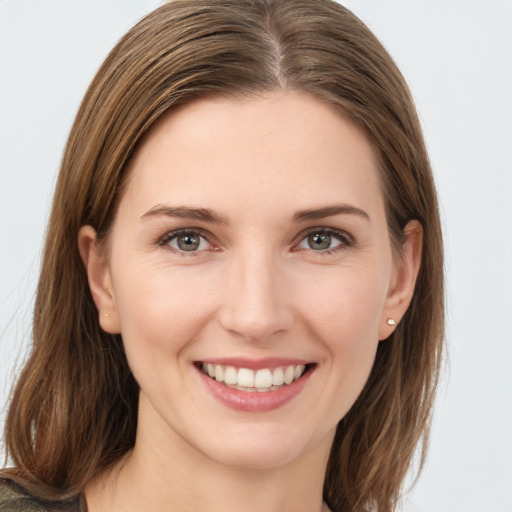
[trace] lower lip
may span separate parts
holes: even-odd
[[[263,392],[256,391],[252,392],[247,392],[236,390],[218,382],[208,376],[198,369],[201,378],[215,398],[225,405],[236,410],[250,412],[264,412],[273,410],[283,406],[300,394],[313,372],[312,368],[297,380],[290,384],[273,391]]]

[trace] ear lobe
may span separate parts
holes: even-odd
[[[96,231],[90,226],[84,226],[79,230],[78,241],[79,251],[86,270],[90,290],[98,312],[100,325],[104,331],[112,334],[116,334],[120,332],[120,325],[116,305],[115,298],[108,261],[98,245]]]
[[[413,220],[408,223],[404,229],[404,235],[405,239],[402,246],[400,254],[396,262],[394,276],[384,307],[379,330],[379,340],[383,340],[390,336],[405,313],[413,297],[415,285],[421,264],[421,259],[423,243],[423,228],[417,220]]]

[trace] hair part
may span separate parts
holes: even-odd
[[[443,249],[435,187],[419,123],[407,85],[389,55],[365,25],[348,10],[329,0],[175,0],[150,13],[125,35],[107,57],[83,99],[65,149],[50,216],[34,313],[32,352],[14,390],[6,424],[6,449],[16,468],[5,471],[37,495],[49,499],[62,499],[80,492],[92,477],[117,462],[134,445],[137,419],[138,387],[129,369],[120,336],[102,332],[77,247],[78,230],[84,225],[94,226],[100,240],[107,240],[127,176],[127,167],[139,144],[161,117],[178,106],[206,96],[244,97],[278,89],[304,91],[316,97],[362,128],[378,154],[389,229],[393,247],[399,252],[406,223],[416,218],[424,228],[422,261],[412,303],[391,337],[380,343],[369,380],[353,407],[339,423],[329,461],[324,490],[325,500],[334,511],[364,512],[373,507],[382,512],[392,512],[399,498],[400,490],[416,446],[422,441],[424,457],[441,358],[443,333]]]

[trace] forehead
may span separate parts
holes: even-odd
[[[338,203],[346,201],[368,207],[382,204],[377,160],[375,152],[361,129],[343,117],[330,106],[303,92],[274,92],[261,97],[238,99],[212,98],[199,100],[174,110],[158,122],[144,141],[130,164],[130,178],[125,194],[134,208],[144,208],[150,203],[178,202],[189,205],[216,208],[214,203],[231,198],[246,210],[251,206],[257,206],[263,199],[274,202],[276,211],[284,203],[294,202],[302,208],[315,207],[319,203]]]

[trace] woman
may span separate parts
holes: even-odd
[[[70,134],[54,198],[35,310],[33,350],[15,389],[6,424],[6,447],[15,467],[3,471],[0,502],[3,510],[152,510],[393,511],[416,444],[426,441],[440,358],[443,329],[442,245],[435,190],[418,120],[407,87],[391,59],[369,30],[346,9],[328,0],[176,0],[154,11],[128,32],[105,61],[86,94]]]

